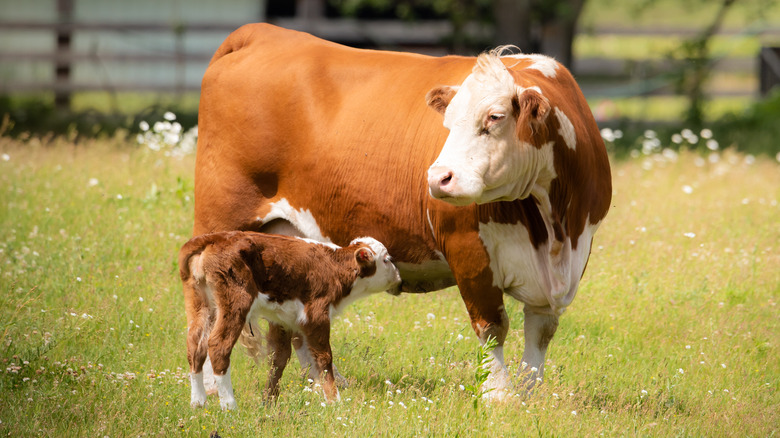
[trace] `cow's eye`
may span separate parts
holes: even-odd
[[[505,116],[502,114],[492,114],[489,116],[489,120],[494,122],[497,121],[502,120]]]

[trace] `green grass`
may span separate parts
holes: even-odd
[[[351,380],[339,404],[321,407],[322,397],[311,391],[293,362],[283,378],[280,402],[266,407],[260,402],[266,367],[256,367],[238,348],[233,356],[233,379],[240,411],[224,414],[213,397],[205,410],[190,409],[185,344],[185,318],[175,262],[176,251],[191,233],[193,157],[177,159],[134,148],[124,140],[88,140],[76,145],[58,138],[45,145],[36,140],[0,139],[0,213],[0,363],[0,436],[203,436],[215,430],[222,436],[417,436],[594,436],[599,435],[772,436],[780,423],[780,308],[780,227],[780,164],[764,156],[748,165],[744,156],[722,151],[716,163],[684,151],[673,162],[654,155],[614,163],[614,206],[594,241],[592,257],[576,300],[564,317],[548,354],[546,383],[531,397],[473,407],[473,399],[459,386],[473,384],[477,344],[456,289],[423,295],[376,296],[351,306],[333,325],[333,343],[337,366]],[[522,306],[511,300],[506,305],[512,322],[505,355],[514,373],[522,353]]]

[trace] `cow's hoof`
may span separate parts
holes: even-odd
[[[238,409],[237,406],[235,399],[229,399],[225,400],[220,400],[220,406],[223,411],[235,411]]]
[[[510,391],[506,389],[502,388],[497,388],[487,392],[482,395],[482,399],[487,402],[494,403],[499,403],[508,401],[512,395]]]

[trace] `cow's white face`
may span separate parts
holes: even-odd
[[[492,55],[482,54],[472,72],[460,87],[438,87],[428,93],[427,100],[429,105],[444,115],[444,126],[451,131],[439,156],[428,170],[428,183],[431,196],[455,205],[465,205],[475,202],[480,204],[496,201],[522,199],[529,195],[541,171],[551,159],[551,148],[533,146],[530,136],[541,129],[550,110],[549,103],[537,86],[525,89],[516,85],[513,78],[499,58]]]

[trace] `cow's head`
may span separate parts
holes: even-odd
[[[439,156],[428,170],[428,183],[431,196],[455,205],[521,199],[528,197],[542,170],[551,162],[551,147],[546,142],[546,121],[550,111],[550,104],[538,87],[524,88],[518,85],[497,54],[487,53],[479,56],[472,72],[460,86],[444,86],[432,89],[426,97],[428,105],[444,115],[444,126],[451,131]]]

